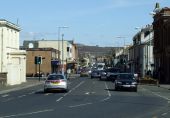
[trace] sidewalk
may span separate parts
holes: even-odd
[[[10,92],[19,90],[31,87],[36,86],[42,84],[43,84],[44,81],[40,80],[42,81],[40,81],[33,79],[27,79],[27,81],[17,85],[8,85],[6,86],[0,85],[0,94],[4,94]]]
[[[170,90],[170,84],[160,84],[159,87],[164,88]]]

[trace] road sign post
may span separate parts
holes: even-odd
[[[40,80],[40,64],[42,64],[42,56],[36,56],[35,55],[34,62],[36,66],[36,69],[38,64],[39,66],[39,72],[38,74],[39,78],[39,82]]]

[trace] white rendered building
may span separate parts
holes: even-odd
[[[26,81],[26,51],[20,50],[19,49],[19,36],[20,28],[19,26],[12,23],[3,19],[0,19],[0,73],[6,73],[7,75],[7,85],[12,85],[19,84]]]

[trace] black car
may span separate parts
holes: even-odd
[[[91,73],[91,78],[100,78],[100,75],[101,71],[99,70],[93,70]]]
[[[120,74],[120,69],[115,67],[107,69],[105,69],[101,74],[100,80],[101,79],[102,80],[103,79],[111,81],[114,81],[116,78],[118,74],[119,72]]]
[[[115,83],[115,90],[128,89],[132,90],[136,92],[137,92],[137,82],[134,76],[134,74],[130,73],[119,73],[117,76],[117,77],[114,83]]]

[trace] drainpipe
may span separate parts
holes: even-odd
[[[1,73],[2,71],[3,59],[3,29],[2,27],[1,36],[1,41],[2,39],[1,46]]]

